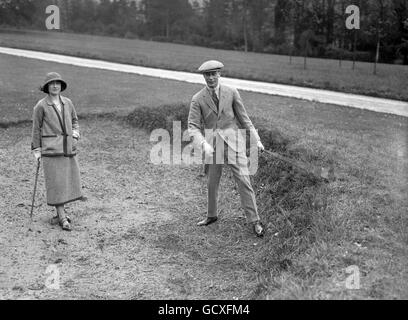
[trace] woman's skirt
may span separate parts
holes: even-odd
[[[42,157],[46,188],[47,198],[47,205],[53,206],[62,205],[82,198],[81,189],[80,173],[77,158],[76,156],[70,157],[59,156],[57,157]]]

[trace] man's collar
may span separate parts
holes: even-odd
[[[215,91],[217,95],[218,96],[219,96],[220,90],[220,83],[217,83],[219,84],[215,87],[217,88],[212,89],[206,85],[207,89],[211,94],[213,90],[214,91]]]

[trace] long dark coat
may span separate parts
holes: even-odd
[[[61,113],[53,104],[49,95],[38,102],[34,108],[33,117],[32,142],[31,149],[41,148],[41,152],[47,193],[47,204],[53,206],[60,205],[77,200],[82,199],[80,174],[78,162],[76,155],[78,139],[73,138],[73,130],[79,132],[78,118],[72,101],[66,97],[60,96],[61,106]]]

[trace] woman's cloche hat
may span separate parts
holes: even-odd
[[[62,79],[61,75],[55,72],[51,72],[46,75],[46,77],[44,83],[40,88],[40,90],[47,94],[49,93],[48,88],[48,84],[53,81],[59,81],[61,84],[61,92],[65,90],[67,87],[67,83]]]

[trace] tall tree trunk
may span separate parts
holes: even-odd
[[[295,46],[295,24],[294,22],[293,34],[291,35],[289,35],[290,47],[290,54],[289,63],[291,66],[293,57]]]
[[[293,37],[291,40],[290,51],[289,63],[291,66],[292,62],[294,49],[294,34]]]
[[[166,15],[166,31],[165,29],[166,34],[166,38],[169,39],[170,35],[170,29],[169,22],[170,24],[169,19],[170,21],[169,17],[170,13],[169,14],[169,10],[168,8]]]
[[[383,24],[385,19],[385,12],[386,8],[385,7],[386,5],[384,1],[380,0],[379,2],[380,6],[379,18],[377,22],[377,27],[376,34],[377,38],[376,53],[374,67],[374,75],[378,74],[377,73],[377,65],[379,61],[380,51],[380,45],[383,28]]]
[[[354,32],[353,50],[353,65],[352,69],[355,70],[356,60],[356,54],[357,38],[357,30],[352,31]]]
[[[244,0],[243,3],[243,28],[244,44],[244,48],[245,52],[248,52],[248,43],[247,26],[247,7],[246,0]]]
[[[274,32],[275,40],[279,42],[280,43],[285,43],[286,41],[285,36],[285,32],[288,18],[286,17],[285,16],[286,8],[287,4],[282,0],[277,0],[273,8],[274,8]]]
[[[57,2],[55,3],[60,9],[61,18],[60,23],[60,31],[67,31],[70,27],[69,22],[71,21],[72,11],[72,0],[64,1],[59,0],[54,2]]]
[[[403,56],[403,63],[404,65],[408,65],[408,49],[407,47],[404,51]]]
[[[308,69],[307,68],[307,58],[308,54],[309,44],[308,39],[305,46],[304,61],[304,70]]]
[[[327,0],[328,2],[327,12],[326,31],[326,43],[328,44],[332,44],[334,36],[333,37],[334,29],[335,10],[336,0]]]
[[[346,29],[344,21],[345,21],[345,4],[344,0],[342,0],[341,3],[341,17],[342,21],[341,26],[342,24],[341,33],[341,37],[339,45],[339,48],[341,51],[339,55],[339,67],[341,68],[342,66],[343,54],[345,39]]]
[[[379,60],[380,50],[380,38],[378,34],[377,39],[376,54],[375,58],[374,67],[374,75],[378,74],[377,73],[377,65]]]

